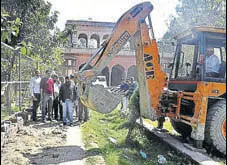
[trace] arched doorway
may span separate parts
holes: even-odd
[[[109,87],[109,69],[110,68],[106,67],[102,70],[101,74],[102,76],[106,76],[107,84]]]
[[[111,79],[111,86],[116,86],[120,85],[122,81],[125,76],[125,72],[123,67],[120,65],[116,65],[112,68]]]
[[[128,68],[127,78],[134,77],[134,80],[137,81],[137,70],[135,65],[133,65]]]

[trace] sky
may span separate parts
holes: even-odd
[[[58,19],[57,25],[56,26],[63,30],[65,26],[66,20],[88,20],[90,17],[93,21],[110,22],[117,22],[121,15],[129,9],[135,5],[139,3],[144,2],[144,0],[46,0],[52,4],[52,10],[56,10],[60,12]],[[167,29],[166,23],[170,15],[175,13],[175,7],[179,0],[150,0],[154,7],[153,11],[151,12],[151,16],[154,28],[155,38],[159,39],[163,36]]]

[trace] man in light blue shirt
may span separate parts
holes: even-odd
[[[39,106],[40,100],[40,81],[41,83],[40,71],[38,70],[35,71],[35,76],[31,79],[30,84],[30,91],[32,98],[33,102],[33,106],[32,117],[33,121],[37,121],[37,110]]]
[[[212,48],[207,48],[206,53],[206,76],[209,77],[219,77],[219,73],[220,65],[219,58],[215,55],[214,54],[214,49]]]

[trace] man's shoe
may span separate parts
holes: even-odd
[[[43,123],[46,123],[46,120],[42,120]]]
[[[67,124],[63,122],[64,127],[65,125]]]
[[[72,127],[73,125],[73,123],[71,123],[68,125]]]
[[[48,118],[47,120],[50,121],[52,121],[52,118]]]

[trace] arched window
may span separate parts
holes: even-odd
[[[90,40],[89,47],[92,48],[99,48],[100,46],[100,37],[96,34],[92,34],[90,38]]]
[[[79,33],[78,39],[79,43],[78,41],[78,47],[81,48],[87,48],[88,46],[88,38],[86,34],[85,33],[81,33],[80,35]]]

